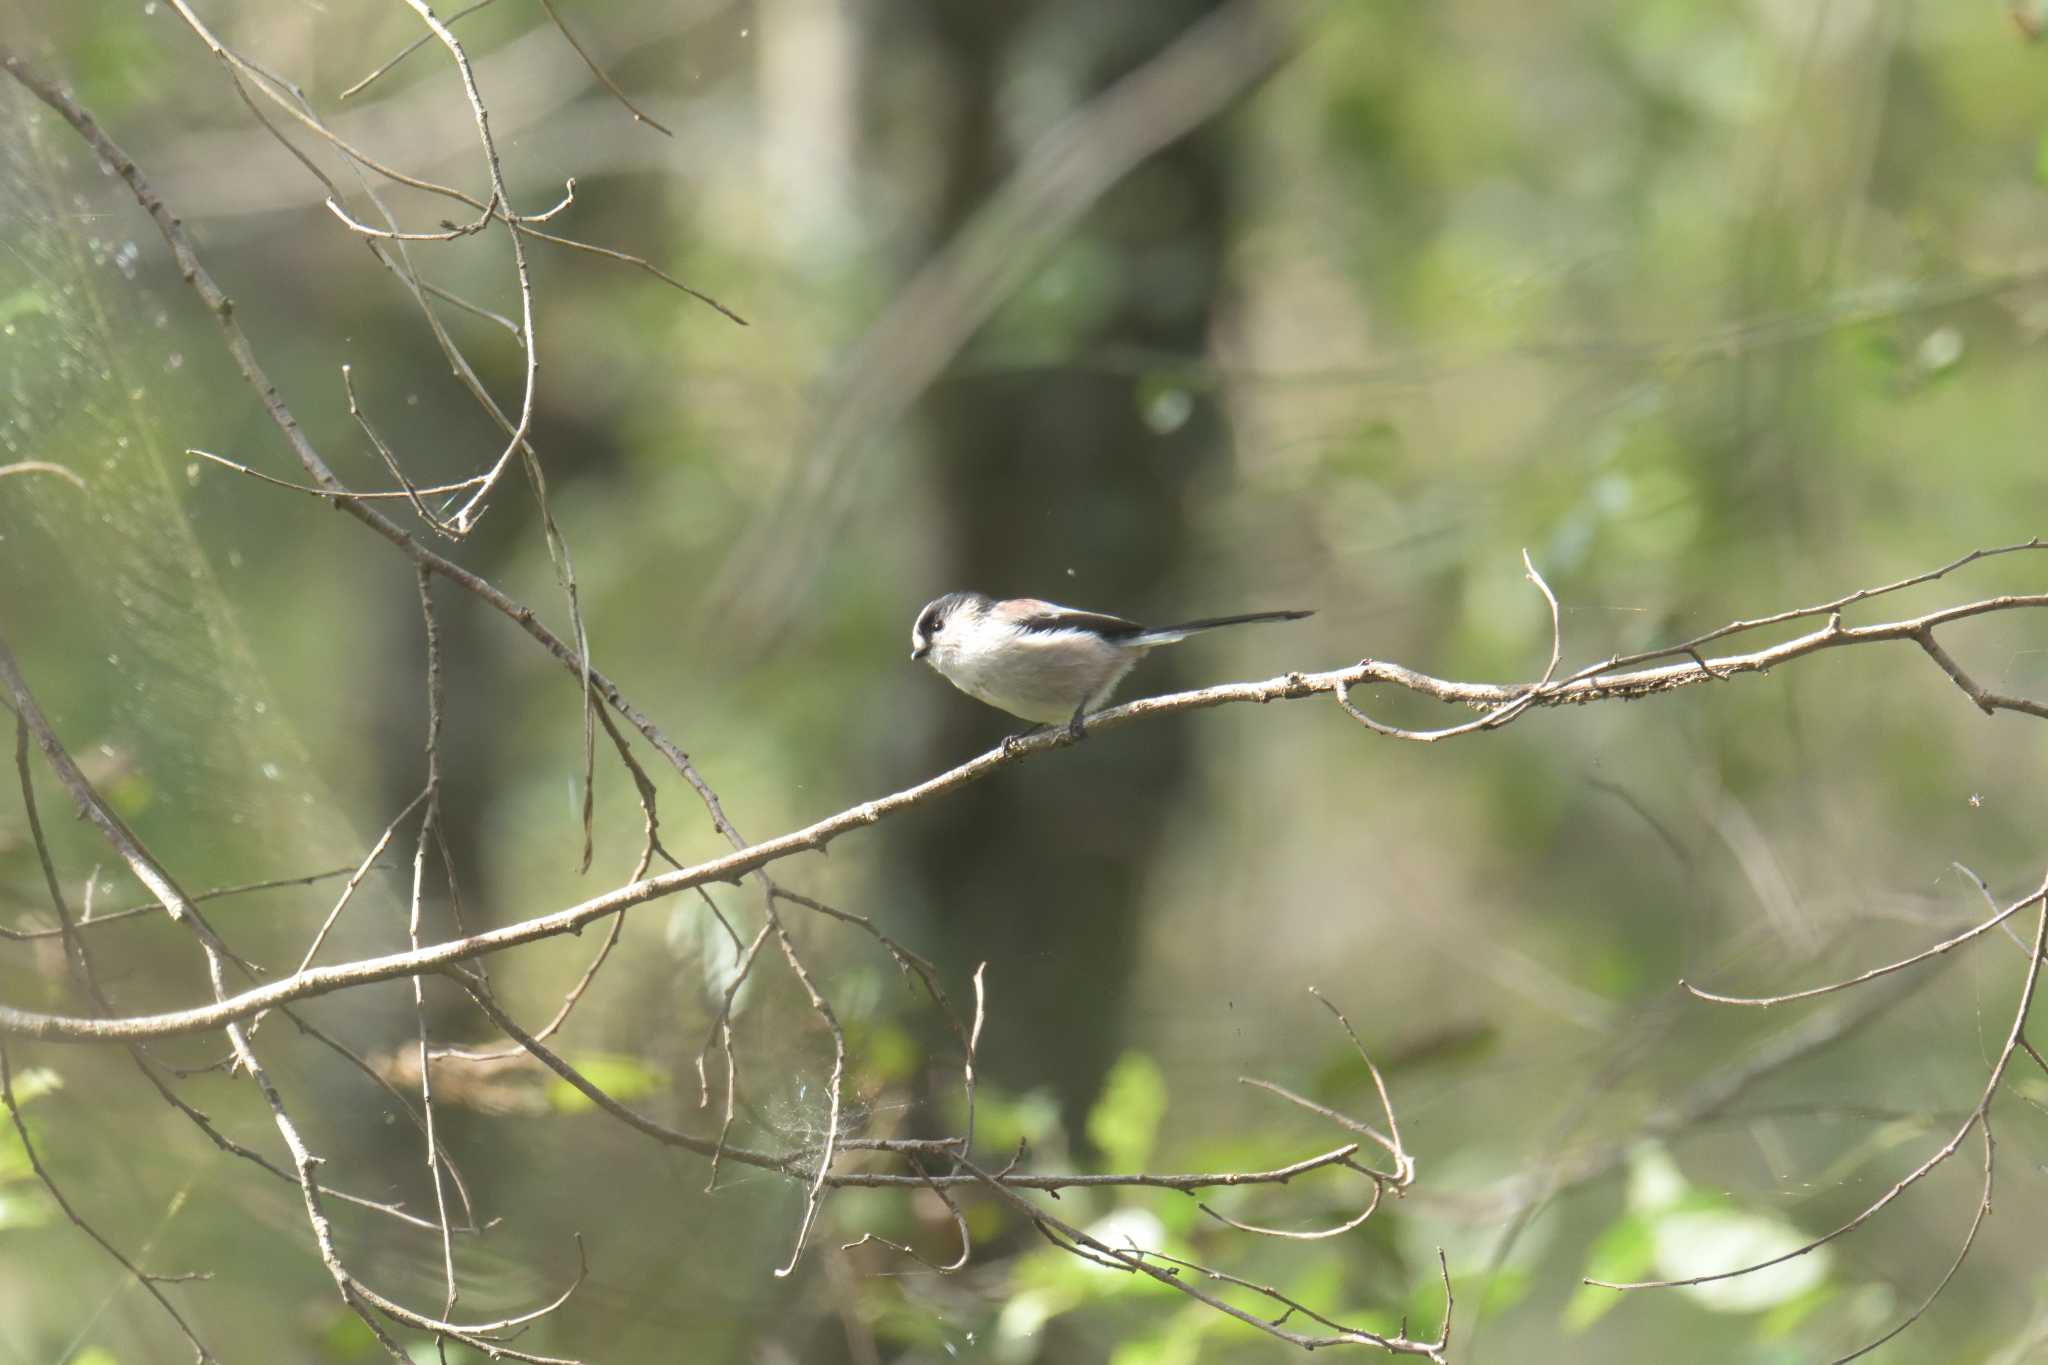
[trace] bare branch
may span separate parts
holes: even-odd
[[[1539,590],[1548,606],[1552,626],[1553,646],[1548,664],[1540,680],[1511,701],[1474,721],[1429,731],[1413,731],[1382,724],[1367,716],[1350,701],[1348,682],[1339,681],[1333,689],[1339,707],[1365,727],[1382,736],[1427,743],[1451,738],[1481,730],[1497,728],[1510,722],[1531,705],[1543,699],[1560,662],[1562,647],[1560,609],[1556,597],[1533,565],[1526,547],[1522,553],[1527,577]]]
[[[330,197],[324,202],[329,211],[352,231],[363,237],[397,241],[449,241],[473,235],[485,229],[496,216],[497,205],[495,201],[488,202],[474,223],[450,227],[438,232],[406,232],[374,228],[360,222],[350,215],[337,199]]]
[[[188,448],[185,453],[271,485],[325,499],[334,504],[344,500],[378,500],[401,499],[412,500],[422,495],[447,494],[465,491],[476,486],[480,478],[474,477],[454,483],[424,488],[408,487],[397,490],[356,491],[321,488],[278,479],[240,463],[198,448]]]
[[[278,1003],[447,965],[578,929],[621,909],[716,881],[734,881],[794,854],[821,850],[839,837],[953,792],[1006,766],[1075,743],[1065,730],[1023,735],[919,784],[848,809],[778,838],[747,846],[720,812],[713,816],[737,847],[731,854],[640,881],[554,912],[456,940],[334,968],[311,969],[213,1005],[129,1020],[86,1020],[0,1008],[0,1030],[47,1038],[114,1040],[203,1031]],[[1595,665],[1558,682],[1533,685],[1484,685],[1444,682],[1395,665],[1369,661],[1325,674],[1290,674],[1264,682],[1229,684],[1131,702],[1090,716],[1087,726],[1095,732],[1143,719],[1228,704],[1300,699],[1371,681],[1390,682],[1442,700],[1508,707],[1528,697],[1543,705],[1654,695],[1713,675],[1694,663],[1595,677],[1609,665]],[[2048,607],[2048,595],[2000,597],[1943,609],[1910,620],[1847,628],[1832,618],[1825,629],[1763,650],[1713,661],[1721,671],[1759,671],[1830,647],[1913,639],[1932,625],[2008,610]],[[593,670],[591,682],[636,725],[641,720]]]
[[[458,534],[466,534],[473,526],[484,501],[511,459],[519,452],[531,428],[537,384],[538,355],[534,337],[532,287],[520,231],[514,225],[508,232],[521,306],[520,325],[524,370],[518,420],[505,448],[477,488],[455,513],[451,523]],[[491,205],[504,205],[509,216],[511,205],[496,144],[489,130],[488,117],[466,53],[454,35],[423,0],[404,0],[449,52],[454,61],[471,108],[488,171],[492,190]]]

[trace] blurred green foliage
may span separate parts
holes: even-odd
[[[518,205],[537,212],[579,180],[560,230],[644,257],[746,315],[745,330],[619,263],[533,247],[540,364],[534,430],[600,665],[686,746],[745,835],[758,839],[919,779],[999,738],[1006,725],[902,658],[911,613],[938,590],[970,586],[1170,619],[1272,604],[1318,608],[1294,633],[1208,640],[1133,676],[1128,693],[1383,657],[1450,678],[1530,677],[1551,642],[1523,546],[1561,598],[1568,667],[1892,580],[2041,531],[2048,53],[1990,5],[1610,3],[1309,6],[1285,64],[1114,187],[1040,256],[900,415],[872,396],[943,329],[926,313],[877,328],[1036,146],[1188,28],[1201,6],[716,3],[585,7],[564,16],[617,80],[679,136],[637,128],[532,7],[499,4],[462,21]],[[976,1150],[1043,1169],[1269,1169],[1348,1139],[1238,1077],[1266,1077],[1377,1124],[1368,1074],[1304,985],[1340,1003],[1387,1074],[1418,1183],[1351,1235],[1306,1243],[1246,1238],[1169,1191],[1069,1191],[1057,1216],[1222,1268],[1372,1330],[1434,1331],[1447,1251],[1459,1362],[1826,1359],[1884,1333],[1940,1280],[1979,1197],[1975,1149],[1788,1280],[1738,1298],[1581,1285],[1711,1269],[1679,1254],[1777,1247],[1839,1227],[1948,1138],[2009,1022],[2022,954],[1987,940],[1853,1032],[1662,1139],[1663,1202],[1644,1204],[1640,1128],[1825,1002],[1741,1015],[1673,998],[1674,979],[1758,993],[1827,981],[1924,946],[1982,909],[1962,862],[2007,899],[2039,875],[2036,723],[1979,714],[1916,650],[1859,648],[1646,702],[1531,715],[1506,732],[1430,748],[1381,743],[1325,704],[1223,709],[1122,730],[990,779],[1012,804],[945,834],[984,864],[1038,813],[1081,810],[1081,834],[1031,855],[1118,869],[1116,895],[995,922],[929,846],[930,810],[791,865],[791,880],[939,959],[955,1006],[988,962]],[[0,626],[69,746],[119,810],[194,890],[352,865],[421,780],[421,622],[408,568],[321,503],[200,463],[193,446],[302,480],[146,221],[64,127],[10,85],[0,109],[0,457],[75,471],[0,477]],[[489,1231],[457,1240],[464,1314],[492,1318],[553,1297],[589,1248],[590,1280],[521,1346],[602,1361],[1237,1362],[1295,1354],[1159,1285],[1057,1252],[1006,1204],[965,1199],[974,1260],[951,1276],[857,1239],[871,1230],[944,1265],[959,1239],[935,1197],[840,1192],[795,1277],[777,1280],[803,1200],[791,1182],[654,1148],[555,1088],[547,1109],[441,1108]],[[502,449],[419,321],[167,5],[28,1],[6,39],[76,92],[182,216],[307,434],[355,485],[389,482],[346,407],[339,366],[419,483],[466,478]],[[295,1190],[219,1153],[109,1053],[9,1046],[37,1149],[97,1228],[152,1269],[213,1272],[171,1290],[224,1359],[377,1359],[310,1250]],[[599,750],[596,870],[577,873],[581,721],[569,679],[501,619],[443,590],[449,828],[467,924],[507,922],[591,896],[632,868],[643,832],[632,787]],[[661,1122],[710,1131],[694,1078],[739,947],[698,902],[644,907],[563,1035],[564,1053]],[[394,162],[478,190],[474,132],[445,54],[422,50],[346,105],[339,94],[416,34],[404,7],[226,6],[207,20]],[[126,1365],[184,1354],[159,1311],[40,1195],[0,1137],[0,1359]],[[873,1137],[959,1131],[961,1055],[917,984],[845,926],[784,908],[847,1027],[853,1131]],[[1999,1117],[1999,1201],[1967,1266],[1920,1324],[1871,1359],[2020,1362],[2048,1342],[2036,1266],[2048,1085],[2016,1072]],[[432,1207],[416,1128],[386,1092],[274,1019],[259,1040],[337,1188]],[[736,1003],[740,1141],[821,1141],[831,1044],[772,948]],[[102,976],[135,1012],[204,999],[204,967],[173,927],[146,919],[98,930]],[[457,557],[567,629],[529,491],[511,481]],[[329,882],[221,901],[209,912],[252,960],[288,971],[337,892]],[[339,1208],[342,1248],[382,1292],[438,1303],[440,1248],[411,1229]],[[2048,696],[2048,632],[2012,613],[1943,636],[1987,687]],[[72,909],[144,899],[38,769],[39,804]],[[1352,1217],[1363,1183],[1321,1172],[1209,1199],[1232,1218],[1307,1231]],[[201,1039],[158,1049],[233,1140],[278,1155],[263,1105]],[[376,1064],[415,1045],[409,988],[329,998],[306,1013]],[[400,839],[322,960],[401,947],[411,849]],[[502,235],[411,246],[436,280],[501,312],[516,311]],[[498,990],[537,1023],[584,970],[591,939],[494,959]],[[1862,622],[2041,584],[2039,556],[2015,555],[1851,613]],[[0,808],[0,925],[51,923],[36,856],[17,808]],[[24,1008],[82,1009],[48,940],[0,945],[0,998]],[[517,395],[521,358],[495,323],[450,309],[445,319],[501,402]],[[722,848],[689,791],[650,762],[679,859]],[[431,996],[436,1040],[472,1042],[485,1028],[451,993]],[[1418,725],[1465,719],[1405,696],[1369,696],[1371,714]],[[408,229],[432,232],[444,204],[394,192]],[[744,939],[761,906],[723,888],[712,895]]]

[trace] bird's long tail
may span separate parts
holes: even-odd
[[[1250,613],[1203,619],[1146,630],[1134,642],[1142,644],[1165,644],[1177,642],[1197,633],[1228,626],[1251,623],[1302,619],[1315,613],[1311,610],[1282,610]]]

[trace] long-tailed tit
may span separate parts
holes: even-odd
[[[1102,705],[1127,673],[1153,649],[1214,628],[1256,622],[1299,619],[1314,614],[1305,610],[1269,611],[1198,620],[1152,629],[1119,617],[1079,610],[1032,598],[994,599],[978,593],[956,592],[935,599],[921,610],[912,629],[912,660],[924,660],[960,690],[1011,715],[1046,724],[1064,723],[1078,739],[1086,712]]]

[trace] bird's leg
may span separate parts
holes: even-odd
[[[1022,751],[1023,745],[1029,740],[1055,731],[1064,732],[1069,742],[1078,742],[1085,737],[1084,719],[1088,704],[1084,701],[1075,711],[1069,721],[1063,727],[1048,723],[1041,723],[1024,732],[1007,736],[1003,740],[1000,747],[1004,758],[1013,757]]]

